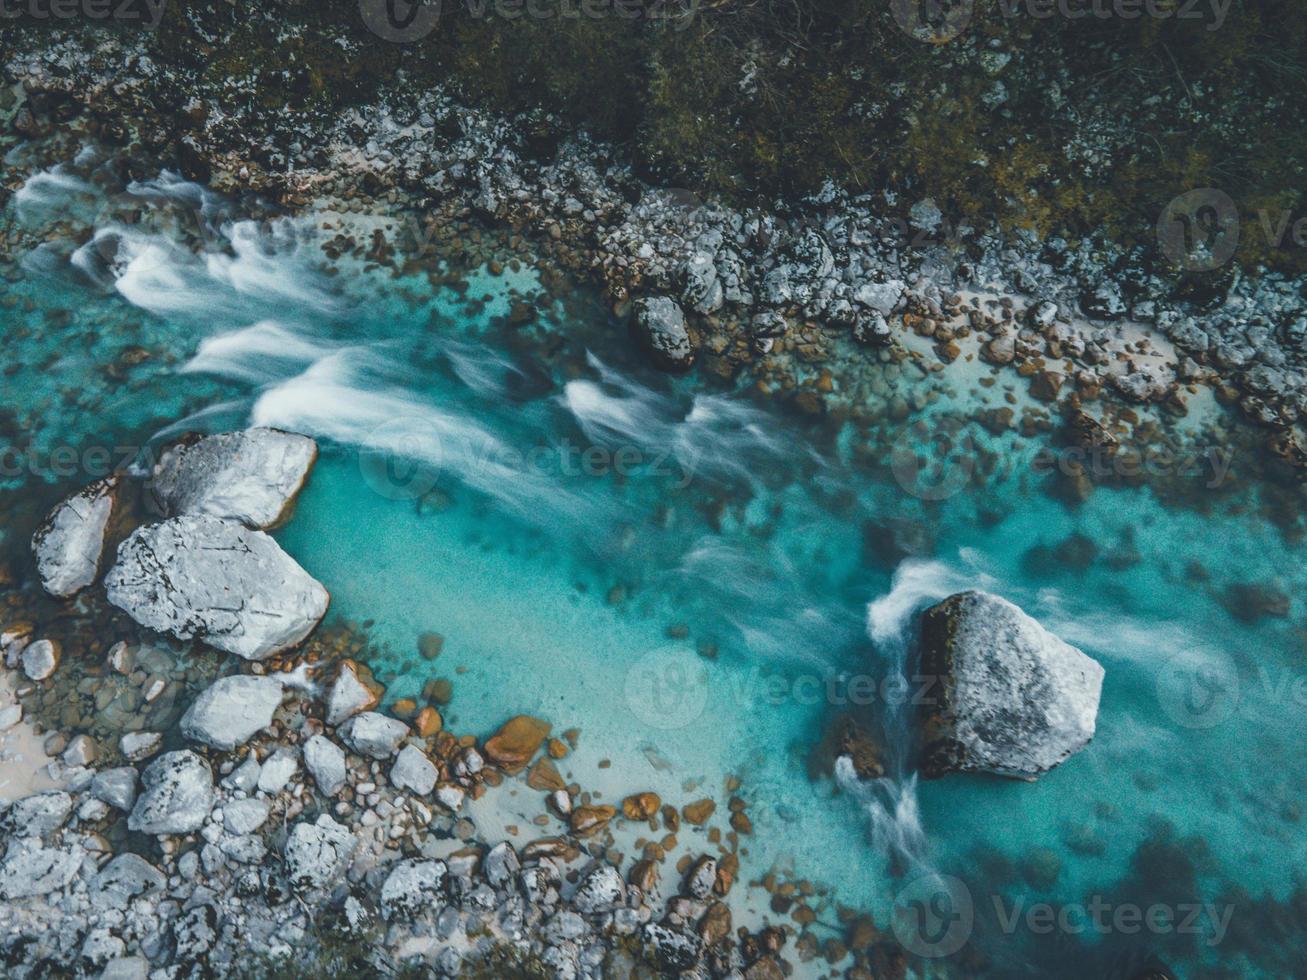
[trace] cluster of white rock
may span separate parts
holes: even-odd
[[[708,946],[725,937],[716,859],[701,857],[659,916],[650,879],[628,885],[617,868],[569,838],[542,838],[522,846],[481,840],[463,806],[489,761],[458,766],[442,793],[426,741],[406,723],[375,711],[376,692],[346,663],[322,695],[335,723],[319,721],[308,697],[271,676],[237,674],[218,679],[193,700],[179,725],[184,744],[167,752],[161,733],[125,734],[119,747],[129,763],[97,771],[86,764],[67,768],[63,789],[31,795],[0,809],[0,957],[15,980],[39,977],[51,967],[108,980],[170,980],[204,970],[217,977],[235,973],[254,956],[304,959],[328,931],[350,943],[374,972],[419,960],[443,976],[457,976],[464,964],[502,955],[533,962],[558,978],[604,978],[629,969],[636,954],[669,970],[773,980],[783,974],[769,951],[756,949],[748,963],[734,944],[708,956]],[[153,845],[128,851],[110,846],[103,829],[124,817],[129,830],[154,838]]]
[[[214,647],[250,660],[261,660],[303,642],[325,614],[329,599],[326,589],[306,573],[264,530],[284,521],[317,456],[316,444],[308,437],[266,428],[189,438],[163,451],[144,486],[149,511],[163,519],[137,527],[118,545],[116,559],[103,580],[107,598],[143,626],[182,639],[199,638]],[[32,545],[42,583],[51,594],[66,598],[95,584],[105,550],[113,544],[114,533],[132,522],[140,489],[127,475],[114,475],[59,503],[35,534]]]

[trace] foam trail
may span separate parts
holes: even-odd
[[[203,339],[194,355],[181,369],[182,373],[202,373],[257,384],[267,384],[288,375],[287,367],[303,367],[329,355],[339,347],[310,339],[274,320],[263,320],[247,327]]]
[[[844,756],[837,760],[836,775],[838,782],[864,805],[871,841],[898,865],[917,866],[924,861],[926,838],[920,817],[916,774],[909,772],[909,755],[912,744],[912,719],[894,699],[885,705],[883,723],[886,777],[866,782],[858,780],[851,760]],[[887,674],[900,676],[912,690],[908,674],[914,615],[919,609],[975,582],[939,561],[906,560],[895,571],[889,592],[872,601],[867,608],[867,633],[886,662]]]
[[[90,204],[99,196],[98,190],[90,183],[65,171],[61,165],[49,170],[34,174],[14,194],[13,201],[18,218],[24,223],[32,223],[75,212],[78,207]]]

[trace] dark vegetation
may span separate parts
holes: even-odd
[[[929,44],[900,30],[888,0],[653,0],[633,18],[629,0],[529,0],[446,0],[433,31],[405,44],[380,39],[365,27],[358,0],[298,0],[256,5],[171,0],[152,46],[163,61],[201,73],[214,85],[226,77],[254,81],[260,110],[279,115],[361,101],[400,75],[414,89],[440,84],[474,104],[512,112],[536,111],[621,145],[644,177],[748,205],[818,191],[827,179],[853,192],[893,190],[904,208],[930,195],[951,221],[980,225],[988,218],[1074,239],[1096,234],[1124,244],[1152,244],[1154,224],[1168,200],[1192,188],[1217,187],[1236,200],[1242,219],[1241,262],[1297,271],[1307,270],[1307,249],[1291,242],[1293,222],[1306,216],[1307,20],[1300,0],[1232,0],[1222,19],[1209,0],[1153,0],[1166,17],[1097,16],[1116,0],[1059,0],[1059,7],[1088,10],[1086,17],[1032,16],[1047,0],[977,0],[966,29],[949,43]],[[402,18],[405,0],[361,0],[379,10],[390,2]]]

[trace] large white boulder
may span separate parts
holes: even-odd
[[[922,708],[921,771],[928,779],[954,772],[986,772],[1027,779],[1037,778],[1085,746],[1093,737],[1104,672],[1102,665],[1052,634],[1014,604],[979,590],[954,594],[923,613],[920,631],[920,674],[935,680]]]
[[[98,481],[59,503],[35,532],[32,539],[32,547],[39,576],[46,591],[57,597],[69,597],[93,584],[98,576],[103,548],[122,490],[121,478],[115,475]]]
[[[204,515],[234,520],[253,528],[266,529],[284,522],[317,457],[317,444],[309,437],[268,428],[253,429],[189,438],[162,451],[147,489],[150,501],[163,516]]]
[[[326,611],[330,597],[324,587],[305,572],[270,536],[230,521],[204,516],[175,518],[137,529],[119,548],[117,562],[105,578],[108,598],[144,627],[186,639],[198,637],[215,648],[257,661],[297,645],[314,629]]]

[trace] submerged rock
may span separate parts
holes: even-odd
[[[234,675],[219,679],[196,698],[181,720],[181,730],[186,737],[218,749],[231,750],[248,741],[255,733],[271,724],[272,718],[282,699],[282,684],[274,678],[249,675]]]
[[[186,834],[198,829],[208,817],[213,805],[214,793],[210,766],[203,758],[188,750],[165,753],[147,767],[142,775],[142,791],[128,819],[129,830],[150,834]]]
[[[118,507],[121,489],[120,477],[114,475],[98,481],[64,500],[55,507],[32,536],[32,548],[41,582],[47,592],[57,597],[69,597],[93,584],[99,574],[102,552],[115,511]]]
[[[203,516],[175,518],[136,530],[119,548],[117,562],[106,578],[107,597],[145,627],[186,639],[198,637],[216,648],[255,661],[297,645],[318,625],[330,601],[326,589],[310,576],[267,535],[221,519]]]
[[[695,352],[687,327],[684,313],[674,299],[664,296],[642,298],[637,304],[634,328],[637,338],[649,352],[655,365],[663,370],[677,372],[688,370],[694,362]]]
[[[31,643],[24,647],[20,656],[20,661],[24,674],[30,679],[36,681],[44,680],[51,676],[57,668],[60,660],[60,650],[58,645],[46,638]]]
[[[255,428],[200,437],[193,436],[164,450],[156,464],[148,490],[151,503],[163,516],[205,515],[236,520],[252,528],[265,529],[284,522],[317,457],[317,444],[309,437],[268,428]]]
[[[982,772],[1032,779],[1056,766],[1093,739],[1104,670],[1097,662],[1052,634],[1012,603],[988,593],[969,591],[951,596],[922,614],[920,674],[936,679],[933,696],[922,706],[923,726],[920,767],[924,776],[931,779],[953,772]]]

